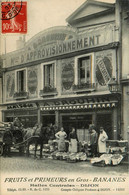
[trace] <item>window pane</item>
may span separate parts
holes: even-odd
[[[26,70],[21,71],[17,72],[17,88],[18,92],[26,91]]]
[[[79,75],[78,81],[79,79],[79,84],[88,83],[90,83],[90,57],[88,56],[89,57],[81,58],[79,59],[78,72],[78,77]]]
[[[49,86],[54,87],[54,64],[48,64],[50,65],[45,65],[44,68],[44,86]]]

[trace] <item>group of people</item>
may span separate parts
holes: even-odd
[[[65,139],[69,140],[68,149],[69,152],[74,153],[78,152],[78,145],[79,141],[78,138],[77,133],[74,127],[72,127],[71,131],[67,137],[67,135],[62,126],[61,129],[58,133],[56,128],[56,132],[54,127],[51,123],[49,127],[50,128],[52,133],[51,134],[49,139],[53,139],[52,140],[56,138],[58,139],[58,151],[62,152],[67,151]],[[92,156],[94,157],[100,154],[106,153],[106,141],[108,138],[108,137],[103,127],[100,127],[100,131],[99,136],[95,129],[95,125],[91,124],[89,126],[89,141],[88,145],[90,148]],[[10,156],[10,149],[13,142],[13,138],[14,138],[11,130],[9,129],[17,130],[21,130],[22,132],[23,126],[19,119],[16,117],[11,125],[11,122],[10,124],[11,126],[7,128],[6,129],[3,136],[4,151],[3,156]],[[37,128],[37,125],[35,125],[34,128]]]
[[[100,132],[99,136],[95,129],[95,127],[92,123],[90,126],[89,124],[89,137],[90,139],[88,144],[91,150],[91,155],[94,157],[98,155],[98,154],[102,154],[106,153],[106,142],[108,138],[108,137],[103,127],[100,127]],[[76,131],[74,127],[72,127],[72,130],[69,135],[69,152],[74,153],[76,153],[78,150],[78,139]],[[61,127],[61,130],[55,134],[55,136],[58,140],[58,152],[59,150],[61,152],[66,151],[66,147],[65,140],[67,136],[66,132],[65,132],[63,127]]]
[[[91,149],[91,153],[93,157],[97,156],[99,153],[100,155],[106,153],[106,142],[108,138],[108,137],[102,126],[99,128],[99,137],[98,134],[95,129],[95,126],[92,124],[90,125],[89,126],[90,141],[89,144]]]

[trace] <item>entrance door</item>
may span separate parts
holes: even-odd
[[[51,122],[54,126],[55,122],[55,115],[44,115],[43,114],[42,119],[43,126],[46,126],[50,124]]]
[[[68,137],[72,127],[76,127],[74,128],[76,129],[79,141],[88,141],[89,137],[88,139],[88,132],[89,124],[93,123],[92,122],[92,115],[88,114],[90,115],[68,115],[62,116],[62,124],[67,134],[67,138]]]
[[[97,114],[97,121],[96,119],[98,134],[99,132],[99,128],[100,126],[104,127],[104,129],[108,136],[108,139],[112,139],[113,138],[112,125],[112,115],[110,114]]]

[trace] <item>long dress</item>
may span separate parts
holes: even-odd
[[[66,151],[65,139],[67,136],[67,135],[64,131],[60,131],[55,134],[56,138],[58,138],[59,139],[58,144],[58,151],[62,152]]]
[[[78,140],[77,135],[74,131],[74,133],[71,132],[69,136],[70,141],[69,148],[69,152],[74,153],[78,152],[77,151],[77,142]]]
[[[98,149],[99,153],[106,153],[106,141],[108,138],[108,137],[105,131],[101,132],[103,133],[100,133],[98,140]]]

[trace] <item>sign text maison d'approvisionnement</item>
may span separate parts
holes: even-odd
[[[32,39],[29,43],[31,45],[24,46],[26,47],[22,49],[15,52],[10,55],[7,55],[6,61],[6,65],[13,66],[27,63],[35,61],[44,59],[48,59],[52,57],[70,53],[86,49],[91,48],[107,44],[113,41],[112,38],[112,28],[108,29],[106,27],[106,31],[105,29],[95,30],[94,31],[81,34],[76,34],[76,35],[72,37],[67,39],[66,37],[60,40],[49,40],[47,44],[47,39],[44,43],[44,41],[39,41],[40,40],[45,40],[41,38],[43,36],[39,37],[35,40]],[[38,43],[36,46],[37,47],[32,47],[33,44],[34,46],[34,41]],[[52,36],[53,34],[53,32],[51,32],[51,37],[56,37],[54,32],[54,36]],[[106,36],[107,33],[111,35],[110,36]],[[59,31],[57,34],[58,35]]]

